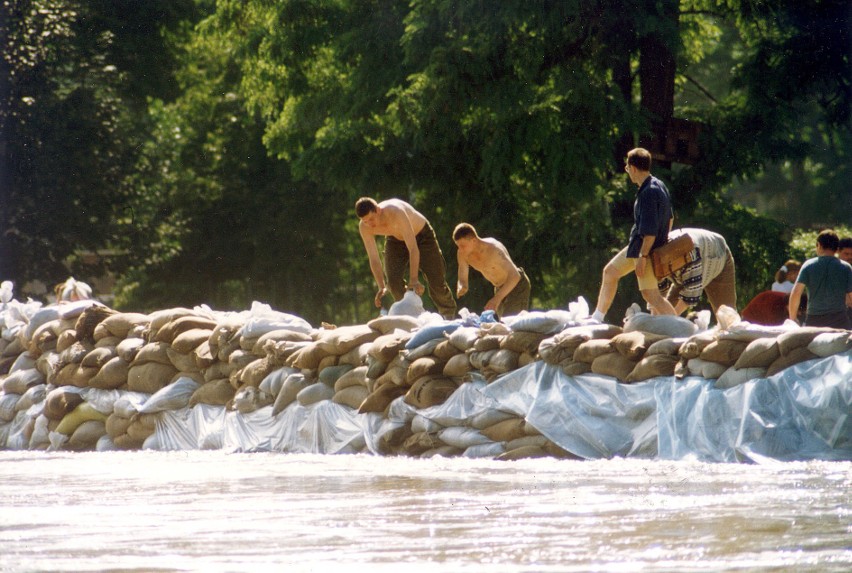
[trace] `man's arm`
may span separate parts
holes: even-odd
[[[362,221],[359,225],[359,232],[367,252],[371,271],[379,289],[377,293],[374,301],[377,307],[381,307],[381,299],[387,292],[384,280],[384,273],[382,264],[379,255],[374,234],[370,233]]]
[[[469,270],[469,266],[462,253],[458,252],[457,254],[458,266],[458,278],[456,296],[461,297],[468,292]]]
[[[649,255],[656,237],[652,235],[645,235],[643,238],[642,244],[640,248],[640,257],[637,259],[635,271],[637,277],[642,278],[646,272],[653,272],[653,268],[651,270],[648,256],[641,256],[644,255]]]
[[[796,283],[790,293],[788,305],[788,316],[790,320],[797,321],[798,312],[802,294],[804,290],[805,286],[803,283]],[[848,294],[847,299],[848,301]]]

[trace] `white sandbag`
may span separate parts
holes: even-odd
[[[45,376],[35,368],[31,368],[26,370],[19,370],[8,375],[2,382],[2,390],[6,393],[23,394],[31,387],[42,384],[46,382]]]
[[[807,345],[807,349],[814,354],[820,357],[826,357],[841,353],[852,348],[852,337],[848,331],[843,332],[828,332],[819,334]]]
[[[189,400],[192,395],[198,388],[199,384],[190,378],[185,376],[180,376],[176,381],[169,384],[155,393],[138,408],[138,413],[154,413],[167,410],[176,410],[187,407]]]
[[[476,445],[466,448],[461,457],[470,458],[493,458],[502,454],[506,451],[505,444],[494,442],[485,443]]]
[[[254,301],[246,321],[239,331],[239,335],[250,338],[258,338],[264,334],[271,331],[281,329],[287,329],[309,334],[314,330],[308,322],[297,316],[283,312],[273,311],[269,305]]]
[[[334,389],[326,384],[319,382],[315,382],[300,390],[296,396],[296,400],[303,406],[307,406],[325,400],[332,400],[334,393]]]
[[[700,376],[707,379],[718,379],[728,368],[727,366],[713,362],[707,361],[700,358],[693,358],[688,360],[687,366],[691,375]]]
[[[27,410],[35,404],[39,404],[45,400],[47,393],[47,384],[39,384],[29,388],[22,394],[15,407],[18,412]]]
[[[474,446],[492,442],[479,431],[475,429],[457,426],[442,429],[438,434],[439,439],[446,444],[464,449]]]
[[[32,355],[27,351],[19,354],[9,369],[9,375],[21,370],[28,370],[36,367],[36,362],[37,358]]]
[[[406,315],[404,316],[418,317],[425,312],[421,298],[413,290],[407,290],[402,299],[392,304],[388,312],[388,316]]]
[[[403,352],[403,356],[408,360],[412,362],[420,358],[432,355],[436,347],[446,339],[439,337],[427,341],[419,346],[407,349]]]
[[[300,373],[298,369],[290,367],[282,367],[272,371],[263,379],[259,385],[259,389],[274,397],[277,397],[284,382],[290,374]]]
[[[766,368],[741,368],[730,367],[714,382],[714,387],[718,389],[726,389],[738,386],[752,380],[764,377],[766,373]]]
[[[463,352],[473,347],[480,336],[480,328],[465,326],[457,329],[448,336],[449,342],[459,350]]]
[[[623,326],[625,332],[640,331],[671,337],[688,337],[699,331],[696,324],[685,318],[679,316],[665,315],[652,315],[641,311],[635,302],[626,312]]]
[[[444,426],[417,413],[411,421],[411,428],[414,433],[422,432],[433,433],[438,432],[444,428]]]
[[[512,330],[542,333],[549,334],[559,332],[573,321],[573,317],[570,312],[555,310],[548,311],[530,311],[522,312],[517,315],[503,318],[504,323],[508,325]]]
[[[788,320],[780,326],[767,326],[750,323],[746,321],[741,321],[724,330],[719,330],[718,339],[730,339],[751,342],[760,338],[774,338],[799,326],[795,323]]]
[[[134,392],[123,392],[120,398],[116,400],[113,406],[114,413],[125,418],[131,418],[134,414],[138,413],[139,408],[150,398],[149,394]]]

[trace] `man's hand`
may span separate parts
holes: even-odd
[[[460,283],[457,284],[457,289],[456,294],[457,298],[461,297],[467,293],[469,288],[465,285],[463,285]]]
[[[419,296],[423,296],[421,295],[425,292],[425,288],[419,281],[415,280],[410,283],[409,288],[415,292]]]
[[[374,302],[376,307],[379,308],[382,306],[382,299],[388,292],[387,287],[381,287],[378,291],[375,297]]]
[[[498,306],[502,301],[498,300],[497,297],[493,297],[489,299],[485,305],[484,310],[492,310],[496,311]]]

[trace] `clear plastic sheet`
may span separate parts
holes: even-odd
[[[305,406],[295,402],[273,417],[270,405],[248,415],[225,411],[225,407],[198,405],[193,408],[160,413],[157,427],[160,448],[173,450],[222,448],[233,451],[267,450],[284,452],[333,454],[368,451],[379,455],[382,436],[409,423],[418,416],[447,428],[468,427],[475,415],[497,410],[523,417],[546,437],[573,454],[590,459],[620,457],[691,459],[712,462],[763,462],[767,460],[852,460],[852,351],[802,363],[772,377],[753,380],[725,391],[713,387],[713,381],[691,376],[680,381],[668,376],[628,386],[609,377],[595,375],[567,376],[558,368],[539,361],[507,374],[488,384],[479,375],[462,385],[444,404],[418,410],[397,398],[384,415],[362,414],[328,400]],[[467,455],[500,450],[501,446],[481,445]]]

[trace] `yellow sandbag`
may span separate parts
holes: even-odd
[[[69,436],[84,422],[94,420],[102,422],[106,422],[107,416],[97,410],[87,402],[82,402],[72,411],[64,416],[57,427],[55,431]]]

